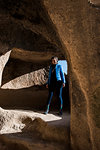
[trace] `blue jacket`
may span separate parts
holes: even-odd
[[[59,80],[63,82],[61,83],[65,83],[65,78],[64,73],[61,66],[62,65],[56,64],[55,70],[57,82]],[[48,79],[47,84],[50,84],[51,76],[52,70],[52,66],[50,64],[49,75]]]

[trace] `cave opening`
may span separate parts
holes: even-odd
[[[70,147],[69,143],[70,137],[70,107],[69,88],[69,81],[68,66],[67,62],[64,57],[63,59],[58,56],[59,60],[58,63],[61,64],[63,69],[66,81],[66,85],[63,89],[62,95],[63,99],[63,115],[61,116],[58,115],[59,108],[59,104],[60,104],[55,94],[52,100],[50,108],[50,112],[48,115],[44,115],[45,108],[46,108],[48,93],[48,89],[46,89],[45,84],[47,80],[48,76],[50,61],[51,56],[45,64],[43,62],[43,64],[35,62],[29,62],[25,60],[24,61],[20,59],[12,57],[12,53],[5,67],[2,76],[2,83],[0,93],[1,98],[0,103],[1,107],[5,109],[11,111],[11,110],[15,111],[12,113],[21,114],[26,113],[26,115],[30,116],[34,116],[37,120],[36,121],[36,125],[41,127],[42,129],[41,134],[45,134],[45,126],[44,122],[42,125],[42,121],[45,121],[50,127],[51,128],[53,127],[55,131],[52,130],[48,128],[46,130],[46,140],[49,139],[52,141],[52,136],[56,142],[62,142],[65,144],[64,147],[68,146],[68,148]],[[16,132],[21,132],[17,130],[13,134],[14,139],[18,136],[23,136],[24,133],[18,133]],[[9,136],[12,135],[12,130],[11,132],[9,128]],[[34,122],[32,122],[33,127],[34,126]],[[61,137],[61,141],[58,141],[60,140],[59,136]],[[39,120],[38,119],[40,117],[42,120]],[[37,80],[37,76],[39,80]],[[41,74],[42,76],[39,75]],[[33,82],[34,79],[34,84]],[[50,133],[50,138],[49,136]]]
[[[70,141],[72,149],[96,149],[100,147],[99,140],[99,125],[99,98],[100,98],[99,74],[100,62],[98,49],[99,35],[99,11],[100,5],[99,0],[89,0],[89,5],[87,0],[77,1],[65,0],[59,1],[61,0],[29,0],[13,0],[15,1],[7,0],[1,0],[0,9],[0,75],[0,120],[1,118],[0,127],[0,133],[6,132],[4,136],[0,135],[0,148],[10,150],[13,146],[15,150],[23,149],[46,149],[44,150],[50,149],[65,150],[66,148],[67,141]],[[66,125],[64,131],[61,123],[63,118],[50,114],[49,115],[52,120],[45,119],[43,115],[32,112],[35,110],[39,111],[44,110],[48,93],[45,87],[45,82],[47,78],[47,66],[52,55],[57,55],[60,60],[68,58],[68,73],[66,82],[67,90],[63,91],[64,107],[64,111],[69,111],[68,114],[70,114],[70,105],[71,107],[71,128],[69,123],[70,137],[66,138],[67,133],[66,131]],[[39,117],[39,116],[46,121],[56,126],[58,130],[52,129],[50,128],[49,132],[46,124],[41,120],[37,118],[34,123],[30,118]],[[23,132],[19,134],[17,129],[21,129],[23,125],[23,120],[27,126]],[[7,110],[7,108],[16,109],[22,108],[24,111],[17,111]],[[35,138],[32,133],[36,133],[42,137]],[[23,115],[25,109],[33,110],[31,112],[27,112]],[[52,103],[52,113],[55,105],[56,104]],[[18,133],[11,135],[12,131],[16,132]],[[68,115],[65,120],[68,124]],[[51,138],[52,140],[57,142],[52,144]],[[15,118],[16,122],[13,122]]]
[[[67,61],[63,58],[64,59],[59,59],[58,63],[62,65],[64,73],[65,73],[66,85],[63,89],[62,95],[63,97],[63,114],[64,115],[60,116],[56,112],[59,111],[59,102],[56,98],[56,94],[52,100],[50,113],[48,115],[44,115],[45,108],[48,94],[48,91],[45,86],[45,83],[48,77],[48,68],[49,64],[47,60],[46,67],[43,68],[44,64],[41,65],[41,63],[39,64],[32,62],[24,61],[20,59],[16,59],[10,56],[9,60],[5,66],[2,77],[2,84],[0,92],[1,98],[0,104],[2,108],[4,108],[10,111],[10,110],[15,111],[12,113],[21,114],[26,113],[26,115],[31,116],[33,115],[36,119],[36,125],[41,127],[42,129],[41,134],[44,134],[45,126],[44,122],[42,125],[42,120],[38,120],[38,118],[40,118],[44,120],[50,127],[50,130],[48,127],[47,129],[45,137],[51,140],[52,136],[56,142],[63,142],[64,144],[64,149],[67,145],[69,149],[70,124],[70,102],[69,95],[68,66]],[[21,131],[16,130],[12,137],[16,138],[17,136],[21,136],[25,133],[16,133]],[[38,77],[37,76],[40,78],[40,82],[39,80],[37,84],[33,84],[33,78],[34,80]],[[11,133],[11,137],[12,135],[12,130],[11,132],[9,128],[9,137]],[[43,80],[43,82],[41,82],[41,76]],[[58,141],[60,140],[59,136],[61,136],[61,140],[61,141]],[[55,131],[51,130],[52,128],[53,127]],[[42,74],[42,76],[38,75]],[[33,121],[33,125],[34,127],[34,123]],[[50,60],[51,56],[49,59]],[[50,138],[49,136],[50,133]],[[37,79],[36,82],[37,83]]]
[[[26,3],[22,2],[20,3],[16,1],[16,2],[20,8],[15,11],[9,12],[11,11],[9,8],[7,13],[10,13],[12,19],[7,19],[7,28],[5,25],[3,30],[4,32],[4,36],[6,32],[7,41],[9,38],[9,49],[11,49],[11,54],[9,59],[3,70],[2,81],[1,90],[2,88],[1,95],[2,97],[0,102],[1,106],[9,107],[18,107],[29,108],[43,110],[45,106],[43,104],[47,103],[46,102],[47,92],[44,85],[45,85],[45,80],[47,77],[46,73],[50,58],[54,55],[58,56],[59,60],[65,60],[65,56],[63,52],[63,49],[55,28],[46,10],[41,2],[39,0],[38,2],[34,0],[34,2],[27,2],[27,10],[26,7]],[[64,107],[65,111],[67,108],[65,107],[68,107],[68,111],[70,109],[69,98],[69,87],[66,88],[68,89],[64,90],[63,91]],[[11,3],[6,2],[8,5],[6,6],[11,8],[12,5],[13,10],[17,7],[14,3],[10,4]],[[68,75],[66,77],[66,86],[69,86]],[[34,18],[37,18],[41,22],[37,22],[37,26]],[[2,3],[2,8],[6,8],[4,6],[5,2],[3,2]],[[27,26],[30,21],[30,28]],[[12,28],[12,34],[10,34],[10,32]],[[27,20],[24,22],[23,18]],[[42,72],[42,75],[40,75],[40,72]],[[9,100],[7,100],[7,99],[9,95]],[[41,104],[41,98],[43,102]],[[28,8],[29,10],[30,13],[28,13]],[[24,16],[20,18],[19,16]],[[19,21],[22,20],[22,23]],[[67,98],[68,100],[68,105],[67,102]],[[15,21],[16,19],[17,23]],[[29,99],[29,101],[26,100]],[[27,11],[22,11],[25,10]],[[14,101],[13,99],[14,96]]]
[[[67,60],[59,60],[58,63],[59,64],[61,65],[63,70],[66,82],[65,84],[65,88],[63,88],[63,93],[62,93],[64,104],[64,110],[68,110],[66,111],[70,112],[70,106],[69,93],[69,86],[68,77],[69,79],[68,70],[68,65]]]
[[[41,134],[44,139],[40,138],[45,141],[52,141],[52,138],[56,141],[55,148],[57,144],[57,149],[62,149],[62,144],[60,148],[60,143],[64,143],[64,149],[66,146],[66,142],[68,145],[69,139],[67,132],[69,132],[70,109],[69,90],[69,74],[65,75],[66,81],[66,86],[63,90],[63,96],[64,106],[63,108],[64,112],[62,117],[57,115],[55,112],[59,111],[59,108],[55,107],[58,102],[55,96],[51,104],[51,112],[46,116],[40,112],[44,112],[48,94],[48,91],[45,86],[50,58],[55,55],[61,60],[66,60],[62,49],[61,42],[58,37],[54,27],[44,8],[41,4],[36,1],[36,5],[34,5],[35,1],[31,1],[33,5],[30,5],[30,2],[28,2],[27,10],[26,7],[26,3],[24,6],[24,0],[20,5],[20,9],[16,9],[18,12],[8,10],[8,14],[10,12],[11,19],[6,19],[7,24],[4,21],[4,26],[2,34],[7,36],[3,38],[7,40],[8,48],[11,52],[9,59],[5,64],[3,69],[2,78],[2,82],[0,92],[0,107],[7,109],[8,114],[10,113],[11,109],[16,110],[12,113],[16,115],[20,114],[20,119],[24,120],[22,115],[25,109],[25,117],[36,118],[41,118],[50,125],[51,125],[50,130],[48,129],[45,130],[46,124],[40,120],[36,120],[35,124],[35,128],[39,127],[41,130]],[[13,134],[13,138],[24,136],[25,132],[21,132],[23,133],[17,134],[19,133]],[[17,127],[15,124],[14,132],[18,132],[17,128],[19,129],[22,126],[19,123]],[[27,136],[31,140],[30,137],[34,137],[34,135],[28,136],[29,133],[34,131],[28,126],[31,132],[27,131]],[[33,128],[35,123],[29,120],[26,120],[26,125],[31,122]],[[9,127],[9,138],[12,131],[10,131],[10,124]],[[52,131],[51,127],[55,127]],[[9,119],[12,121],[13,117]],[[45,132],[45,137],[43,136]],[[16,5],[13,7],[16,8]],[[36,20],[40,20],[39,22]],[[23,15],[19,14],[22,13]],[[6,60],[6,54],[5,57]],[[18,110],[21,109],[21,111]],[[12,123],[11,126],[12,128]],[[46,143],[48,142],[43,142]],[[13,6],[13,2],[12,5]]]
[[[7,108],[11,107],[28,109],[43,110],[46,108],[46,103],[48,92],[48,91],[45,86],[48,76],[48,68],[50,64],[47,63],[45,67],[45,64],[43,69],[43,65],[31,62],[28,62],[10,57],[4,69],[2,79],[2,84],[1,88],[3,93],[1,96],[2,97],[2,101],[0,101],[2,107],[6,107]],[[63,110],[69,112],[70,112],[70,103],[69,94],[68,67],[67,61],[63,59],[59,59],[58,64],[60,64],[61,65],[63,69],[66,82],[62,92],[63,104]],[[59,107],[60,103],[57,99],[55,92],[52,100],[51,103],[51,111],[53,110],[55,111],[60,108]],[[9,94],[9,100],[7,100],[8,96]],[[42,102],[41,104],[41,99],[42,97]],[[29,101],[26,100],[29,99]],[[14,96],[14,101],[13,99]]]

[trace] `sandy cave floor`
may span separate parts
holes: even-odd
[[[65,112],[62,113],[64,114],[60,117],[57,113],[58,112],[52,112],[52,110],[49,114],[45,115],[43,111],[36,112],[29,110],[6,110],[2,109],[4,117],[5,118],[6,116],[6,119],[1,119],[1,121],[3,124],[3,125],[0,131],[0,150],[24,150],[65,150],[66,148],[69,150],[69,127],[70,117],[69,113]],[[2,114],[1,112],[0,115]]]

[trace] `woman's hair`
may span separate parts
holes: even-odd
[[[52,62],[52,59],[56,59],[58,63],[58,57],[54,56],[51,58],[51,60]]]

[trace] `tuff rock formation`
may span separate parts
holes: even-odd
[[[50,22],[45,10],[42,6],[41,2],[35,0],[34,3],[32,0],[28,2],[29,1],[20,1],[20,2],[16,0],[12,2],[12,1],[1,0],[0,3],[0,53],[1,55],[0,60],[2,61],[0,73],[0,83],[1,87],[0,94],[1,99],[0,100],[0,106],[4,107],[11,107],[9,106],[18,107],[30,107],[34,108],[38,107],[38,108],[42,107],[43,109],[42,105],[46,105],[47,93],[48,93],[46,89],[42,86],[46,83],[47,79],[48,66],[50,61],[50,59],[53,55],[57,55],[60,59],[64,59],[64,57],[63,53],[60,48],[56,43],[55,41],[59,41],[57,42],[60,43],[55,32],[53,30],[51,26],[51,22]],[[28,100],[28,98],[30,100],[30,104]],[[41,100],[42,98],[42,102],[41,104]],[[37,104],[40,103],[40,105]],[[9,57],[8,55],[9,52]]]
[[[43,68],[48,66],[50,57],[55,54],[61,59],[67,59],[68,62],[69,84],[71,107],[71,119],[70,134],[71,146],[73,150],[99,150],[100,148],[100,92],[100,53],[99,49],[100,37],[100,16],[99,1],[93,0],[95,1],[82,0],[33,0],[19,0],[21,1],[15,0],[14,1],[8,0],[0,0],[0,47],[1,61],[3,58],[3,54],[6,59],[3,64],[0,68],[4,68],[0,72],[1,81],[0,98],[0,105],[5,107],[10,106],[19,106],[21,107],[24,103],[24,107],[30,104],[38,105],[42,98],[42,101],[47,94],[38,88],[40,87],[27,88],[21,86],[25,88],[15,90],[13,89],[4,89],[4,87],[8,87],[8,83],[10,83],[9,86],[15,81],[12,87],[16,87],[16,79],[18,82],[18,89],[20,84],[20,79],[26,79],[27,74],[32,87],[32,81],[33,75],[31,75],[31,72],[36,71]],[[10,58],[8,61],[8,52],[11,51]],[[35,97],[31,95],[35,90]],[[37,98],[38,100],[33,102],[31,100]],[[20,102],[21,103],[17,103],[19,98]],[[25,67],[30,69],[22,69]],[[90,5],[91,2],[94,5]],[[21,77],[19,79],[16,77]],[[30,84],[27,82],[28,86]],[[39,93],[37,94],[38,89]],[[26,86],[26,84],[22,83]],[[23,77],[21,76],[26,75]]]
[[[99,112],[100,106],[100,66],[100,53],[99,49],[100,37],[99,39],[100,33],[100,18],[99,16],[100,10],[92,7],[93,6],[88,5],[87,0],[76,1],[72,1],[68,0],[68,1],[63,0],[62,2],[58,0],[54,2],[48,0],[44,2],[49,15],[50,16],[52,21],[55,26],[67,56],[69,62],[70,82],[71,109],[71,140],[72,148],[75,149],[81,149],[79,150],[90,149],[96,150],[100,149],[100,142],[99,144],[100,138],[100,120],[99,115],[100,117],[100,110]]]
[[[15,149],[16,150],[23,150],[28,149],[26,150],[43,149],[47,150],[54,149],[59,149],[65,150],[69,143],[68,133],[66,129],[67,128],[66,124],[62,124],[62,127],[54,125],[51,125],[49,122],[57,120],[57,121],[61,120],[61,117],[53,115],[53,114],[46,115],[39,113],[38,113],[31,111],[25,111],[19,110],[21,111],[11,110],[5,110],[1,108],[0,109],[0,149],[5,150]],[[59,145],[62,143],[64,145]]]
[[[95,6],[100,6],[100,0],[89,0],[90,3]]]

